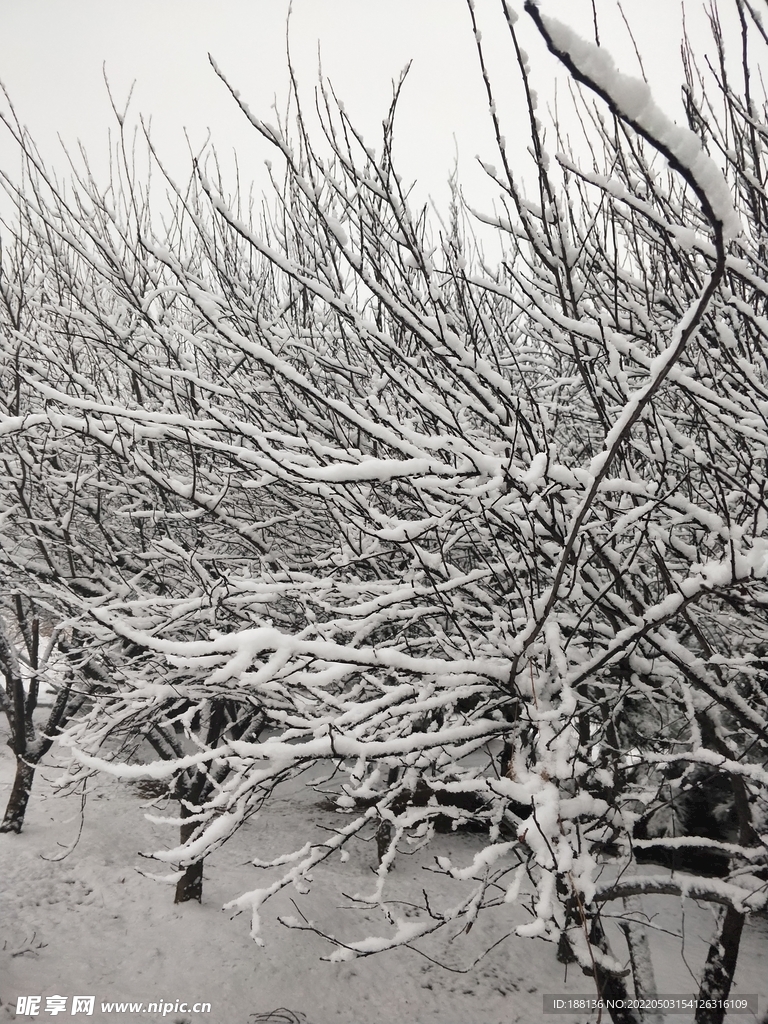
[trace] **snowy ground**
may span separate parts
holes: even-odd
[[[150,1023],[161,1019],[179,1024],[245,1024],[254,1016],[284,1006],[312,1024],[402,1024],[416,1022],[483,1024],[524,1022],[585,1023],[585,1015],[543,1016],[542,993],[589,993],[589,981],[571,970],[567,981],[550,945],[508,936],[471,973],[455,973],[412,951],[401,950],[337,965],[320,960],[330,947],[313,934],[291,932],[265,917],[266,948],[259,948],[249,939],[249,919],[220,910],[225,900],[262,883],[262,874],[249,865],[249,858],[298,847],[314,823],[338,824],[316,795],[294,785],[207,863],[203,905],[173,906],[173,890],[136,872],[137,865],[153,871],[153,863],[138,859],[137,852],[170,844],[168,829],[145,821],[138,789],[100,778],[89,786],[81,839],[69,855],[81,824],[81,798],[55,795],[51,783],[61,772],[51,761],[39,772],[24,831],[19,837],[0,834],[0,1022],[34,1018],[15,1014],[18,996],[42,996],[38,1020]],[[660,930],[652,938],[659,991],[686,994],[696,988],[684,961],[699,971],[713,920],[708,909],[667,899],[658,903],[657,925],[686,935],[682,957],[680,939]],[[337,909],[347,902],[341,895],[368,887],[374,850],[360,844],[345,865],[337,859],[299,906],[305,914],[346,936],[378,932],[382,925],[358,911]],[[468,936],[438,938],[422,948],[435,960],[452,967],[463,967],[526,918],[504,907],[505,917],[481,919]],[[760,993],[760,1017],[768,1008],[768,981],[760,964],[768,948],[768,922],[756,921],[745,935],[735,993]],[[171,1002],[211,1002],[211,1013],[99,1012],[102,1001]],[[71,996],[95,995],[94,1016],[45,1013],[45,996]],[[400,859],[395,876],[404,893],[420,889],[430,857]],[[0,733],[0,804],[4,805],[11,785],[13,761]],[[473,837],[449,838],[456,862],[471,857]],[[441,837],[435,853],[448,853],[449,837]]]

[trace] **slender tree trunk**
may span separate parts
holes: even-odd
[[[639,999],[654,999],[657,995],[654,971],[646,928],[640,922],[642,906],[639,896],[624,897],[624,909],[627,917],[621,926],[626,938],[630,959],[635,995]],[[663,1024],[662,1015],[649,1011],[643,1018],[644,1024]]]
[[[746,916],[729,905],[722,915],[719,928],[712,941],[705,966],[699,991],[699,1000],[725,1000],[729,995],[738,958],[741,935]],[[695,1024],[723,1024],[725,1010],[720,1007],[702,1008],[696,1011]]]
[[[713,938],[708,953],[699,990],[699,1000],[723,1000],[729,997],[738,959],[741,937],[746,915],[729,906],[721,914],[718,929]],[[731,773],[729,777],[733,794],[733,804],[739,823],[739,844],[750,847],[759,841],[753,823],[749,797],[745,781],[742,777]],[[729,756],[728,750],[716,733],[710,720],[701,714],[703,724],[702,735],[720,755]],[[722,1024],[726,1013],[721,1007],[697,1009],[695,1024]]]
[[[0,823],[0,832],[6,832],[21,833],[33,783],[36,765],[28,762],[17,754],[15,779],[2,823]]]
[[[630,998],[624,978],[611,974],[595,963],[593,975],[600,995],[603,999],[612,1000],[623,1003],[628,1002]],[[608,1013],[613,1024],[641,1024],[641,1019],[632,1007],[620,1006],[609,1007]],[[604,930],[599,917],[595,916],[592,921],[590,931],[589,940],[592,945],[603,953],[610,955],[610,950]]]
[[[394,831],[392,823],[383,818],[379,823],[376,833],[376,840],[378,864],[381,865],[384,857],[389,849]],[[394,786],[398,780],[400,775],[400,769],[396,767],[390,769],[388,773],[387,784],[388,788]],[[392,807],[393,814],[400,814],[407,804],[405,801],[401,800],[402,806],[396,801]]]
[[[194,900],[201,903],[203,883],[203,859],[189,865],[184,869],[184,873],[177,883],[174,902],[177,904]],[[194,833],[198,822],[187,822],[180,825],[180,844],[185,843]],[[191,812],[182,804],[181,813],[182,818],[188,817]]]

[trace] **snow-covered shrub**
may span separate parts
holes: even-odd
[[[334,766],[350,821],[323,841],[273,860],[271,881],[230,904],[250,911],[258,942],[262,905],[290,884],[305,892],[318,865],[358,836],[378,835],[380,859],[374,891],[362,900],[382,911],[389,933],[357,942],[333,936],[341,960],[408,943],[446,926],[468,929],[484,907],[525,899],[532,919],[517,932],[556,943],[561,959],[578,962],[605,995],[625,993],[624,966],[609,949],[599,914],[604,904],[651,894],[691,895],[725,907],[702,979],[702,992],[728,994],[745,914],[765,906],[765,746],[768,740],[763,669],[768,536],[764,473],[768,427],[765,307],[765,105],[728,84],[721,33],[714,36],[724,117],[719,122],[686,52],[688,128],[676,125],[656,106],[647,86],[618,72],[608,55],[527,3],[525,9],[552,51],[582,86],[581,121],[591,131],[592,167],[564,150],[550,160],[512,6],[503,15],[529,107],[538,201],[527,200],[506,146],[474,6],[468,3],[501,161],[489,174],[504,213],[485,218],[505,249],[498,265],[484,264],[461,216],[434,236],[394,169],[394,102],[378,153],[367,147],[344,111],[321,89],[318,104],[330,157],[317,155],[299,105],[296,127],[268,126],[235,100],[287,169],[276,216],[266,224],[237,209],[201,161],[168,236],[111,213],[85,181],[85,201],[58,219],[39,206],[34,211],[66,252],[86,252],[99,288],[84,291],[75,274],[62,279],[90,349],[114,359],[111,379],[75,376],[52,388],[30,373],[50,424],[111,453],[155,496],[152,510],[130,506],[128,521],[147,513],[159,531],[143,569],[109,590],[79,597],[80,628],[104,646],[132,645],[119,684],[68,732],[78,763],[126,778],[188,779],[181,845],[154,855],[177,868],[197,864],[231,835],[281,782],[320,760]],[[403,839],[428,845],[441,818],[480,822],[488,832],[471,866],[440,857],[436,870],[475,887],[448,911],[437,911],[426,894],[418,916],[406,919],[387,900],[388,873]],[[720,796],[730,831],[638,838],[635,825],[664,816],[673,781],[708,777]],[[644,845],[716,853],[723,877],[647,872],[637,864]],[[99,746],[117,725],[154,736],[161,759],[145,766],[105,758]],[[103,259],[102,235],[121,239],[114,258]],[[217,707],[228,708],[220,726],[206,734]],[[647,972],[637,971],[635,992],[646,995]],[[643,940],[628,930],[637,965]],[[168,576],[151,579],[156,557]]]

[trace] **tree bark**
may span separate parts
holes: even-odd
[[[595,963],[593,971],[589,972],[584,968],[584,973],[592,973],[599,994],[601,998],[623,1003],[627,1002],[630,998],[624,978],[613,975],[602,968],[599,964]],[[641,1024],[640,1018],[631,1007],[625,1005],[609,1007],[608,1011],[612,1024]],[[602,924],[597,915],[592,919],[589,937],[589,943],[603,953],[610,955],[610,950]]]
[[[642,915],[642,905],[638,895],[624,898],[624,909],[627,917],[620,926],[625,935],[629,952],[635,995],[639,999],[656,999],[657,993],[652,959],[646,928],[639,922]],[[643,1018],[644,1024],[663,1024],[662,1015],[649,1010]]]
[[[394,831],[392,823],[385,819],[381,819],[378,825],[376,833],[377,859],[380,866],[389,849]],[[387,780],[388,788],[394,787],[400,776],[400,769],[396,767],[389,770]],[[407,805],[407,797],[395,801],[392,806],[392,812],[396,815],[402,812]]]
[[[22,829],[33,783],[36,765],[28,762],[24,758],[17,755],[14,783],[2,822],[0,826],[0,832],[12,832],[18,834]]]
[[[722,915],[719,928],[712,941],[705,966],[699,991],[699,1000],[726,1000],[729,995],[738,958],[741,935],[746,915],[728,906]],[[702,1007],[696,1011],[695,1024],[723,1024],[725,1010],[721,1007],[708,1008]]]
[[[178,904],[194,900],[200,903],[202,899],[203,877],[203,858],[185,867],[183,876],[177,881],[174,903]],[[184,844],[195,832],[198,822],[187,822],[180,825],[180,844]],[[182,818],[188,817],[191,812],[182,804],[181,814]]]

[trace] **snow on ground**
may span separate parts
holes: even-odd
[[[316,935],[286,930],[264,912],[264,949],[251,942],[247,916],[221,911],[224,901],[262,883],[263,873],[249,864],[249,858],[298,848],[314,824],[338,825],[345,819],[324,807],[318,794],[294,783],[207,863],[203,903],[174,907],[172,889],[137,873],[137,866],[156,871],[156,863],[139,859],[136,852],[170,846],[174,837],[166,827],[145,821],[139,789],[101,777],[89,783],[81,840],[66,857],[80,830],[81,797],[55,795],[52,784],[61,772],[52,759],[39,771],[23,834],[0,836],[0,1023],[13,1020],[149,1023],[165,1019],[177,1024],[246,1024],[253,1015],[285,1007],[312,1024],[440,1024],[585,1023],[584,1014],[543,1016],[542,993],[590,993],[589,980],[571,970],[567,982],[550,946],[535,940],[506,937],[470,974],[455,973],[405,948],[343,964],[321,961],[331,948]],[[349,938],[379,933],[383,923],[363,911],[338,909],[349,902],[341,894],[372,888],[373,844],[359,844],[346,864],[337,859],[318,873],[311,895],[296,900],[304,914]],[[658,900],[656,925],[679,932],[684,922],[685,944],[666,932],[652,933],[659,992],[685,993],[696,991],[684,960],[699,971],[711,929],[711,912],[690,902]],[[479,920],[469,935],[436,937],[421,947],[438,963],[460,967],[526,919],[522,910],[505,907]],[[436,854],[452,853],[455,862],[469,861],[476,838],[439,837],[431,854],[399,858],[394,878],[404,892],[418,892],[425,878],[450,899],[450,882],[422,872]],[[768,938],[768,924],[757,920],[746,933],[735,993],[760,992],[760,1014],[768,1008],[768,983],[760,966]],[[101,1001],[170,1002],[211,1002],[211,1013],[99,1012]],[[74,996],[95,995],[94,1016],[44,1013],[46,995]],[[0,734],[0,804],[5,805],[12,780],[13,759]],[[38,1017],[15,1015],[18,996],[42,996]],[[287,897],[279,910],[297,915]]]

